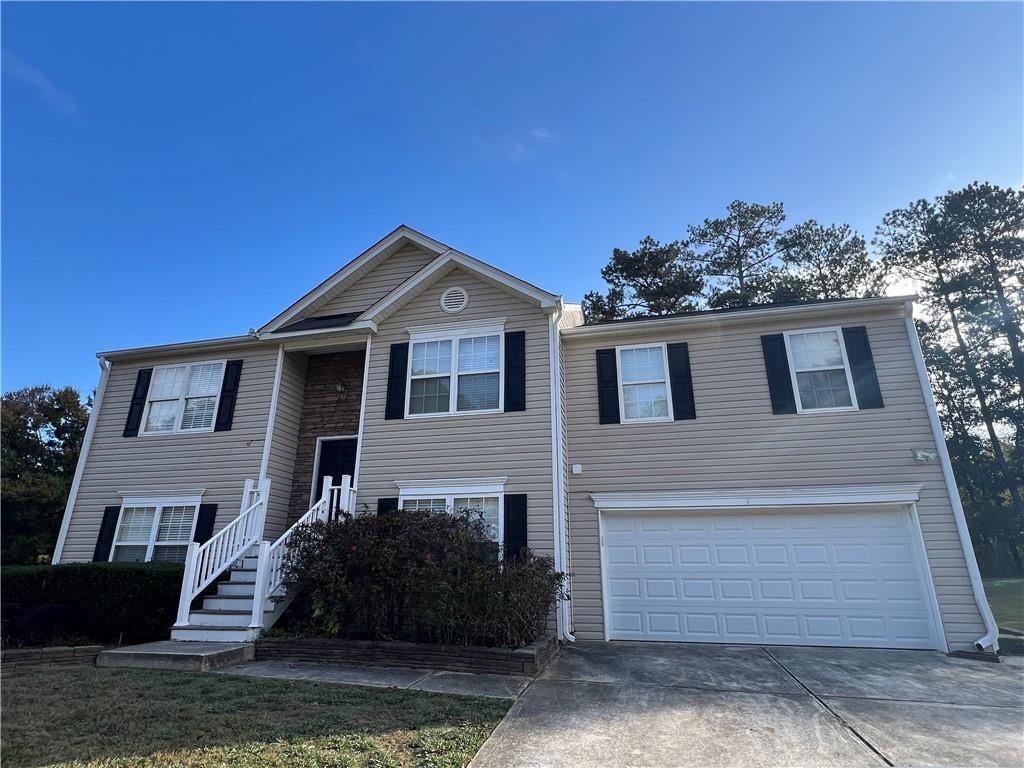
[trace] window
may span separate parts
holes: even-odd
[[[617,351],[620,406],[623,422],[635,422],[673,420],[672,407],[668,392],[666,349],[664,344],[657,345],[618,347]]]
[[[840,328],[831,328],[809,331],[787,332],[785,336],[787,351],[799,411],[856,409],[857,404]]]
[[[142,434],[212,431],[224,372],[224,361],[209,362],[156,367],[153,371],[143,421]]]
[[[188,546],[193,539],[198,512],[199,499],[125,499],[115,535],[110,557],[111,561],[130,562],[144,562],[151,561],[184,563]]]
[[[469,412],[493,412],[501,409],[503,396],[502,373],[503,331],[496,329],[476,329],[438,334],[414,334],[411,338],[407,416],[438,415]]]
[[[501,510],[501,495],[475,496],[458,496],[454,495],[427,497],[400,497],[400,508],[404,510],[439,512],[452,511],[456,512],[471,511],[480,513],[491,539],[501,544],[502,529],[500,509]]]

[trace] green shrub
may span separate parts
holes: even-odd
[[[298,631],[318,636],[514,647],[524,646],[543,634],[553,605],[563,587],[564,575],[555,571],[552,559],[525,552],[513,560],[498,561],[498,546],[490,540],[479,514],[468,511],[443,513],[419,511],[406,511],[383,515],[343,516],[340,520],[312,524],[297,531],[284,570],[289,587],[304,592],[296,605],[301,617],[296,622]]]
[[[171,626],[175,621],[183,574],[183,566],[172,564],[140,563],[84,563],[50,566],[11,566],[0,568],[0,595],[4,608],[4,642],[9,645],[44,644],[69,636],[101,644],[132,643],[169,639]]]

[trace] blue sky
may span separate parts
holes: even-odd
[[[1022,4],[509,5],[5,4],[2,9],[2,386],[4,391],[37,383],[70,384],[91,392],[97,377],[95,351],[235,334],[259,325],[401,222],[572,299],[602,285],[598,273],[613,247],[631,247],[644,235],[673,240],[691,223],[720,213],[731,199],[785,202],[791,224],[808,217],[851,224],[868,235],[888,209],[980,179],[1006,185],[1022,184]]]

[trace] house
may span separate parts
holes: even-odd
[[[578,306],[404,226],[378,242],[260,328],[244,336],[100,353],[101,378],[53,561],[172,560],[187,563],[175,638],[247,640],[274,621],[283,555],[293,526],[341,508],[355,512],[477,506],[506,550],[526,544],[570,574],[570,596],[556,607],[555,628],[567,640],[641,640],[888,647],[967,651],[996,649],[997,630],[987,605],[911,317],[911,300],[904,297],[777,305],[585,325]]]

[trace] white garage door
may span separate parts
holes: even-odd
[[[930,649],[939,647],[920,548],[908,510],[860,508],[839,511],[798,511],[602,514],[602,532],[607,631],[608,639],[915,648]]]

